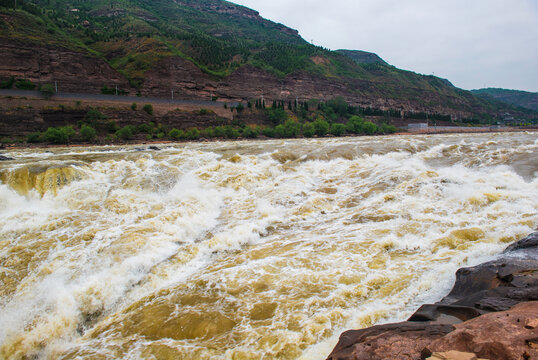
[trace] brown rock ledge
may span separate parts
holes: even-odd
[[[538,360],[538,231],[510,246],[495,260],[473,267],[459,269],[456,274],[456,282],[450,293],[438,303],[424,305],[405,322],[375,326],[368,329],[345,331],[327,360],[410,359],[416,360],[429,358],[436,354],[448,354],[452,351],[474,355],[478,358],[516,360]]]

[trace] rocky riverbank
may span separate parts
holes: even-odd
[[[450,293],[438,303],[422,305],[406,322],[374,326],[368,329],[345,331],[327,360],[406,359],[475,359],[479,358],[512,360],[529,359],[538,359],[538,231],[534,233],[510,246],[495,260],[473,267],[459,269],[456,274],[456,282]]]

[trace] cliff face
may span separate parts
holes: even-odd
[[[66,92],[99,93],[104,84],[110,87],[117,86],[122,89],[130,88],[128,81],[124,78],[102,59],[71,50],[59,47],[41,46],[35,44],[0,38],[0,52],[2,56],[0,63],[0,79],[6,79],[12,76],[27,79],[37,84],[52,83],[57,82],[59,91]]]
[[[209,99],[213,96],[234,101],[243,101],[257,98],[291,100],[297,99],[301,100],[318,99],[328,100],[341,95],[350,105],[377,108],[393,108],[408,111],[429,111],[449,114],[459,117],[470,115],[477,105],[472,97],[458,97],[420,88],[408,88],[398,84],[381,84],[371,81],[355,78],[327,77],[303,71],[298,71],[283,78],[279,78],[264,70],[248,65],[241,67],[224,79],[218,80],[203,72],[190,61],[177,57],[170,57],[162,60],[150,71],[146,72],[144,85],[140,92],[145,96],[158,97],[170,97],[173,89],[175,97],[187,99]],[[387,88],[392,92],[397,92],[403,94],[396,99],[381,91],[380,86]],[[424,106],[425,103],[438,105]]]
[[[276,99],[288,100],[331,99],[341,95],[350,105],[385,109],[392,108],[407,111],[426,111],[449,114],[455,117],[466,117],[477,111],[481,111],[479,103],[470,95],[455,96],[419,87],[410,87],[396,82],[384,83],[349,77],[327,77],[300,70],[281,78],[263,70],[250,65],[241,66],[225,79],[217,79],[200,70],[193,62],[179,57],[165,57],[145,73],[143,87],[138,91],[145,96],[168,98],[172,96],[172,90],[176,99],[209,99],[213,96],[223,99],[235,101],[244,101],[263,97],[269,101]],[[137,92],[122,75],[102,59],[61,47],[41,46],[31,43],[0,38],[0,47],[3,57],[0,67],[0,80],[7,79],[11,76],[28,79],[34,83],[41,84],[57,82],[59,91],[64,92],[89,93],[100,93],[102,87],[106,85],[110,88],[116,87],[133,95]],[[398,92],[398,97],[389,95]]]
[[[365,329],[348,331],[342,334],[338,343],[328,359],[332,360],[387,359],[425,359],[440,353],[455,351],[466,353],[462,355],[454,354],[443,357],[432,357],[432,359],[474,359],[478,357],[492,359],[518,360],[523,359],[538,359],[538,231],[508,247],[504,254],[495,260],[474,267],[459,269],[456,275],[456,282],[450,294],[438,303],[424,305],[405,322],[376,326]]]
[[[0,137],[15,137],[34,132],[45,132],[49,127],[72,126],[76,126],[78,122],[83,121],[89,109],[85,108],[47,109],[27,109],[12,111],[0,110]],[[105,127],[108,122],[113,121],[120,127],[128,125],[135,125],[146,124],[153,122],[161,124],[168,129],[176,128],[181,129],[188,129],[193,127],[202,128],[227,124],[229,119],[222,118],[212,111],[202,113],[198,111],[176,110],[169,111],[160,115],[149,115],[143,111],[135,111],[124,109],[113,109],[107,108],[101,110],[107,118],[96,125],[99,127]]]

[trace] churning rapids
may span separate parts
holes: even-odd
[[[421,303],[439,300],[451,288],[456,268],[479,263],[499,253],[509,243],[532,232],[538,225],[538,141],[536,133],[504,133],[500,134],[373,137],[330,139],[198,143],[163,145],[161,151],[142,150],[135,147],[104,147],[14,150],[7,154],[17,160],[0,162],[0,359],[83,359],[321,359],[328,355],[343,330],[407,318]]]

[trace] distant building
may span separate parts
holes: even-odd
[[[428,129],[428,124],[426,123],[414,123],[412,124],[408,124],[408,130],[411,131],[417,131],[421,130]]]
[[[516,121],[513,115],[507,112],[501,115],[501,116],[503,123],[512,122]]]

